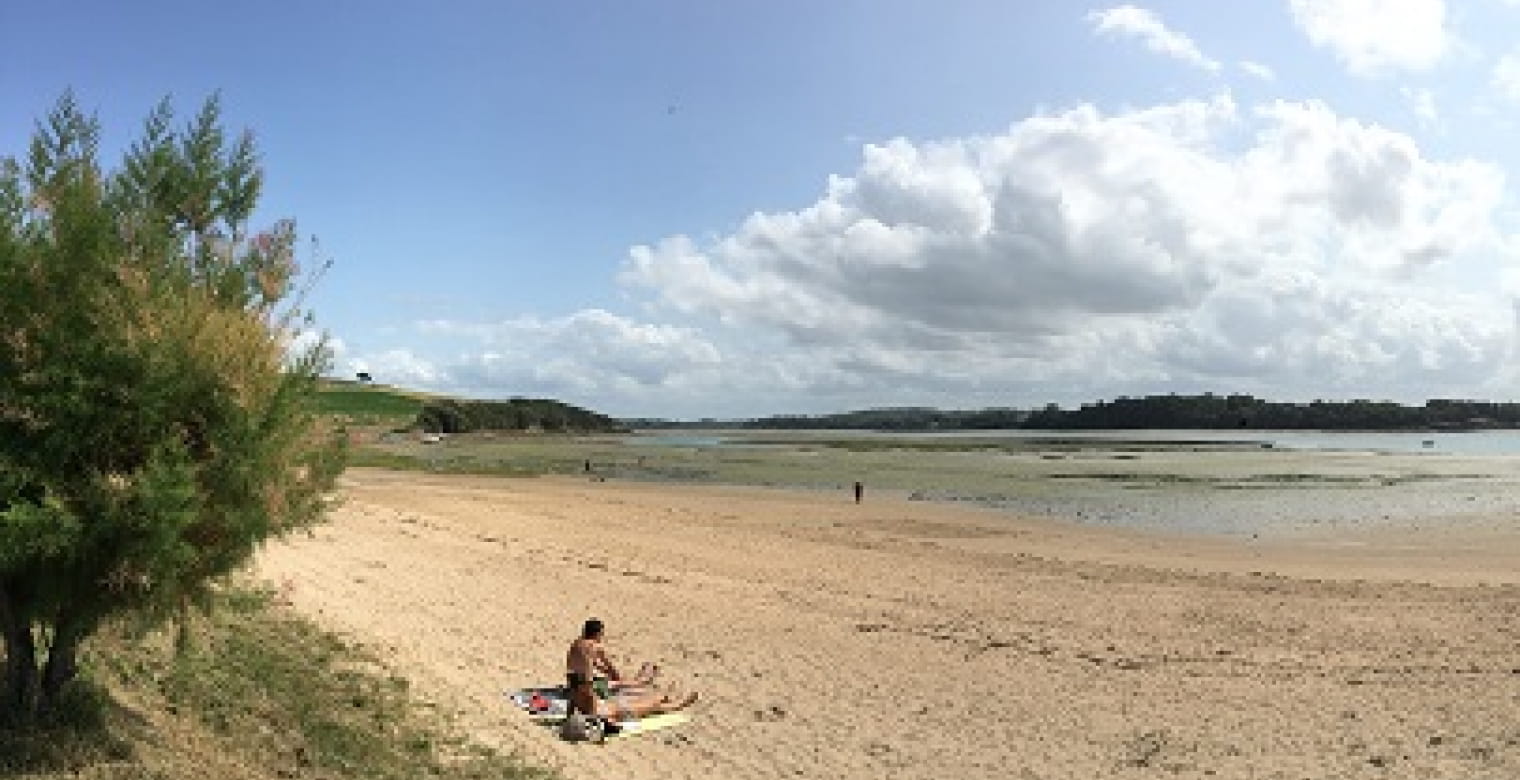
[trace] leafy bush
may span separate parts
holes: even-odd
[[[205,596],[207,582],[244,563],[263,540],[318,521],[342,463],[343,438],[319,419],[311,399],[328,353],[321,338],[302,349],[292,347],[306,315],[289,303],[297,280],[295,224],[285,220],[250,236],[247,227],[263,181],[251,135],[228,141],[213,98],[184,129],[175,131],[169,102],[158,105],[120,167],[108,171],[97,162],[99,123],[66,94],[36,130],[24,168],[12,158],[0,159],[0,632],[4,635],[5,665],[0,681],[0,716],[27,722],[57,703],[77,672],[77,649],[108,616],[126,610],[168,615]]]

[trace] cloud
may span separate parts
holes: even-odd
[[[851,398],[862,392],[939,397],[954,405],[988,392],[1047,398],[1127,387],[1237,387],[1255,382],[1274,395],[1334,388],[1408,388],[1410,393],[1469,392],[1508,356],[1515,322],[1507,298],[1458,295],[1435,283],[1441,267],[1508,258],[1507,244],[1494,224],[1504,191],[1504,175],[1494,166],[1468,160],[1434,161],[1408,135],[1338,115],[1322,102],[1274,102],[1244,112],[1227,96],[1112,114],[1087,105],[1021,120],[1002,134],[917,143],[903,139],[867,146],[855,172],[832,176],[818,201],[794,211],[753,214],[732,233],[703,243],[680,235],[631,250],[621,278],[634,289],[649,291],[667,314],[711,323],[707,334],[726,361],[769,366],[773,354],[815,369],[794,379],[814,385],[814,397]]]
[[[1205,55],[1189,37],[1166,27],[1157,15],[1148,10],[1131,5],[1125,5],[1103,10],[1090,12],[1086,18],[1092,24],[1096,34],[1117,37],[1129,37],[1139,39],[1151,51],[1173,58],[1207,71],[1217,72],[1222,68],[1219,62]]]
[[[1247,60],[1241,60],[1239,64],[1240,69],[1250,75],[1263,81],[1272,82],[1276,80],[1276,73],[1268,66],[1258,62]]]
[[[519,318],[494,323],[424,322],[419,325],[423,333],[445,336],[454,342],[473,341],[485,349],[468,360],[456,361],[449,370],[455,384],[478,387],[512,381],[528,389],[584,394],[608,387],[658,387],[695,368],[717,364],[721,359],[716,349],[693,330],[666,325],[643,324],[600,310],[583,310],[559,319]]]
[[[320,344],[326,348],[328,367],[340,365],[347,354],[348,350],[346,343],[327,332],[307,327],[301,327],[286,331],[284,338],[284,353],[287,364],[292,365]]]
[[[1445,0],[1289,0],[1292,17],[1314,45],[1331,50],[1354,75],[1374,76],[1393,71],[1423,71],[1432,68],[1453,48],[1453,36],[1448,28]]]
[[[1276,392],[1285,384],[1302,384],[1305,377],[1313,375],[1317,392],[1388,393],[1419,397],[1431,387],[1451,387],[1467,393],[1500,367],[1512,336],[1512,326],[1502,310],[1472,296],[1431,296],[1353,280],[1336,282],[1312,274],[1271,271],[1252,284],[1234,282],[1221,288],[1203,307],[1169,323],[1174,337],[1164,340],[1159,359],[1176,370],[1213,382],[1223,378]]]
[[[1427,124],[1435,124],[1439,122],[1440,118],[1434,95],[1431,90],[1423,88],[1402,87],[1400,91],[1408,103],[1412,112],[1423,122]]]
[[[446,373],[427,358],[416,354],[408,349],[391,349],[372,354],[347,356],[336,363],[343,368],[339,375],[350,377],[362,372],[371,374],[376,380],[387,384],[424,389],[437,389],[445,383]]]
[[[683,386],[693,387],[704,382],[703,376],[722,367],[722,355],[694,329],[640,322],[593,308],[557,318],[522,317],[493,322],[434,320],[416,323],[412,333],[424,341],[448,347],[397,349],[370,355],[355,355],[342,361],[349,373],[367,371],[383,382],[478,396],[549,396],[582,400],[649,395]]]
[[[1514,50],[1503,55],[1497,60],[1491,75],[1491,84],[1502,95],[1509,100],[1520,102],[1520,50]]]
[[[1084,104],[1027,117],[994,134],[925,141],[902,138],[864,146],[857,165],[828,177],[817,196],[790,210],[753,213],[730,232],[700,239],[678,234],[630,250],[618,277],[641,310],[637,318],[594,308],[554,317],[520,317],[491,321],[432,320],[412,325],[405,348],[339,355],[348,372],[367,370],[380,381],[479,397],[551,396],[621,416],[732,416],[901,404],[953,406],[1021,405],[1148,392],[1241,391],[1275,398],[1472,396],[1512,389],[1520,258],[1500,222],[1506,178],[1494,164],[1434,156],[1406,133],[1345,116],[1319,101],[1277,101],[1243,106],[1222,95],[1115,112]]]

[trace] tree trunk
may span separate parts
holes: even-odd
[[[0,634],[3,634],[5,657],[3,677],[0,681],[0,719],[15,721],[29,721],[34,711],[40,686],[38,671],[35,640],[29,619],[22,615],[18,606],[4,589],[0,587]]]
[[[76,615],[62,614],[55,629],[53,640],[49,648],[46,663],[42,670],[38,702],[39,711],[49,709],[58,701],[66,686],[76,678],[78,672],[77,653],[82,641],[88,633],[88,623]]]
[[[182,660],[190,656],[194,649],[191,623],[191,605],[187,596],[181,596],[177,605],[175,647],[175,660]]]

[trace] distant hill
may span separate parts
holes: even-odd
[[[730,429],[786,430],[874,430],[897,431],[1017,429],[1031,413],[1027,411],[1008,408],[992,408],[977,410],[946,410],[923,407],[891,407],[816,415],[778,415],[746,420],[727,420],[705,419],[693,421],[681,421],[658,419],[632,419],[623,421],[631,428],[640,429],[717,428]]]
[[[415,422],[428,396],[417,392],[381,385],[334,379],[323,379],[316,398],[320,413],[337,416],[352,425],[385,425],[393,427],[407,427]]]
[[[1005,408],[993,408],[978,410],[945,410],[921,407],[898,407],[861,410],[842,413],[810,416],[774,416],[743,422],[743,428],[792,430],[803,429],[875,430],[902,431],[1007,429],[1019,427],[1029,414],[1025,411]]]
[[[342,418],[347,424],[396,428],[414,428],[435,433],[460,433],[483,430],[565,432],[613,432],[626,430],[626,426],[607,416],[553,399],[478,400],[453,398],[383,385],[325,378],[316,396],[320,412]]]
[[[1245,395],[1169,395],[1099,401],[1068,410],[1051,405],[1037,411],[1004,408],[949,410],[921,407],[880,408],[821,415],[780,415],[747,420],[713,420],[682,421],[651,419],[620,420],[553,399],[472,400],[452,398],[382,385],[325,379],[317,399],[323,412],[341,417],[350,424],[413,428],[444,434],[484,430],[601,433],[632,429],[709,428],[777,430],[861,430],[902,431],[1028,429],[1063,430],[1086,429],[1308,429],[1331,430],[1468,430],[1490,428],[1520,428],[1520,403],[1433,399],[1419,406],[1364,400],[1293,403],[1268,401]]]
[[[714,420],[679,421],[655,419],[636,419],[625,421],[631,428],[642,429],[703,428],[777,430],[847,430],[906,431],[1022,429],[1061,430],[1154,429],[1472,430],[1520,427],[1520,403],[1434,398],[1419,406],[1369,400],[1294,402],[1274,402],[1243,395],[1204,395],[1159,395],[1098,401],[1067,410],[1053,404],[1036,411],[1005,408],[974,410],[946,410],[922,407],[881,408],[820,415],[779,415],[746,420]]]
[[[1205,394],[1152,396],[1101,401],[1070,410],[1049,407],[1030,416],[1023,427],[1066,430],[1087,429],[1305,429],[1328,430],[1469,430],[1520,427],[1520,403],[1469,400],[1431,399],[1421,406],[1405,405],[1389,401],[1358,400],[1299,403],[1272,402],[1245,395],[1221,395]]]
[[[441,399],[427,402],[418,413],[417,424],[424,431],[439,433],[465,433],[475,431],[527,431],[593,433],[627,431],[626,426],[607,416],[552,399],[513,398],[503,401]]]

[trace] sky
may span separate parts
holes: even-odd
[[[103,155],[113,162],[166,94],[186,118],[218,91],[230,126],[256,133],[267,182],[255,225],[295,218],[307,268],[332,263],[307,300],[334,349],[333,374],[475,397],[554,397],[621,417],[737,417],[888,406],[1027,407],[1151,393],[1242,392],[1278,400],[1520,398],[1520,189],[1520,38],[1520,0],[1156,0],[1139,4],[981,0],[521,1],[24,2],[0,0],[0,155],[22,155],[36,120],[68,89],[104,123]]]

